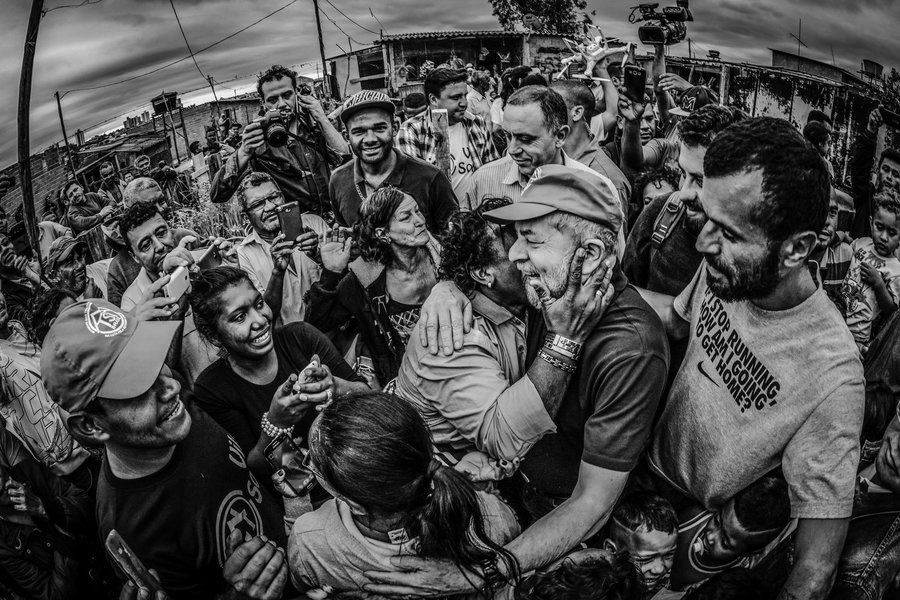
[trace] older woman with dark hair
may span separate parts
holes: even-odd
[[[418,321],[420,308],[435,284],[440,252],[438,244],[426,227],[426,221],[413,197],[394,187],[383,187],[361,205],[359,220],[354,227],[354,237],[361,256],[351,263],[350,256],[353,240],[337,229],[326,235],[320,250],[324,269],[320,279],[309,292],[307,321],[325,332],[346,325],[354,318],[359,332],[357,356],[370,356],[377,381],[383,384],[396,376],[410,333]]]

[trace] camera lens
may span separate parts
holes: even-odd
[[[269,145],[275,147],[284,146],[288,140],[288,133],[281,120],[276,121],[270,121],[266,130],[266,140]]]

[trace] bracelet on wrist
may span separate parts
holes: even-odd
[[[292,426],[284,428],[273,425],[268,418],[268,411],[262,414],[261,425],[262,431],[271,438],[274,439],[281,435],[291,436],[293,428]]]
[[[482,593],[487,597],[492,597],[492,592],[507,582],[507,578],[500,572],[497,557],[493,556],[492,558],[488,558],[481,561],[479,566],[481,567],[483,584]]]
[[[540,358],[552,366],[565,372],[571,374],[576,373],[577,367],[574,363],[570,363],[559,359],[542,350],[538,352],[539,359]]]
[[[555,352],[559,355],[577,362],[580,357],[583,348],[583,344],[557,334],[548,333],[545,338],[544,348]]]

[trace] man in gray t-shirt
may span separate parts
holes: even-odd
[[[792,516],[798,518],[794,566],[779,598],[825,598],[830,588],[851,515],[864,402],[863,370],[850,335],[839,314],[810,276],[805,263],[826,220],[830,195],[828,171],[812,146],[786,121],[765,117],[746,120],[724,130],[710,145],[704,160],[705,181],[699,200],[709,220],[698,235],[697,248],[705,258],[691,283],[677,298],[646,292],[673,337],[689,337],[688,351],[675,380],[647,457],[654,474],[693,500],[713,510],[779,464],[789,485]]]

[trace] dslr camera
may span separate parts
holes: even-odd
[[[269,110],[264,113],[259,121],[262,128],[266,142],[269,146],[276,147],[284,146],[288,140],[288,133],[287,126],[278,110]]]
[[[685,23],[694,20],[689,7],[689,0],[677,0],[677,5],[663,7],[662,12],[658,12],[659,3],[653,3],[641,4],[632,8],[629,18],[629,23],[648,22],[638,28],[638,35],[641,42],[648,45],[671,45],[679,43],[685,39],[687,31]]]

